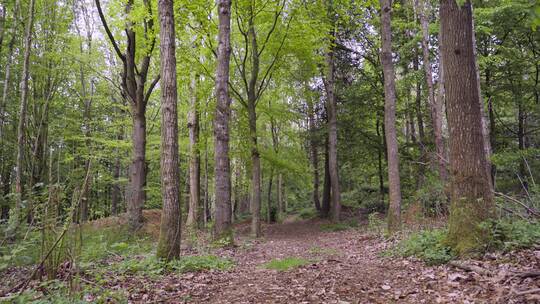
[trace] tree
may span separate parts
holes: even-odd
[[[152,92],[159,80],[159,74],[150,84],[145,91],[150,65],[151,57],[155,44],[153,17],[149,0],[143,0],[144,11],[148,14],[143,21],[143,36],[146,40],[146,47],[139,49],[136,40],[138,31],[136,31],[131,17],[126,18],[125,28],[126,38],[126,50],[122,52],[107,23],[101,7],[100,0],[95,0],[99,16],[109,40],[122,64],[121,84],[122,96],[130,106],[133,126],[132,135],[132,161],[129,171],[129,178],[127,210],[130,229],[137,230],[143,223],[142,210],[146,197],[146,177],[147,173],[146,154],[146,108]],[[128,0],[125,5],[125,11],[128,16],[133,11],[134,0]],[[140,57],[140,64],[135,63]],[[138,48],[141,54],[137,55]]]
[[[231,221],[231,175],[229,155],[229,128],[230,106],[231,101],[229,95],[229,72],[231,45],[230,40],[231,0],[218,0],[218,15],[219,23],[218,28],[219,32],[218,37],[217,66],[215,82],[215,93],[217,100],[214,118],[214,152],[215,170],[214,174],[215,182],[215,215],[214,238],[219,239],[223,237],[227,237],[232,238]]]
[[[442,131],[442,126],[443,116],[441,99],[436,98],[435,94],[429,48],[429,24],[428,17],[429,9],[427,0],[416,0],[421,2],[419,5],[419,14],[422,32],[422,40],[423,62],[424,69],[428,92],[428,103],[430,110],[435,146],[435,159],[438,166],[439,178],[444,182],[447,180],[447,174],[444,141]]]
[[[28,18],[26,25],[24,40],[24,52],[21,89],[21,98],[19,112],[19,117],[17,132],[17,150],[16,165],[15,188],[16,201],[15,210],[10,228],[13,229],[10,233],[16,232],[21,218],[21,214],[23,195],[24,190],[23,183],[24,157],[25,149],[25,127],[27,111],[29,90],[30,58],[32,47],[32,40],[34,17],[35,0],[31,0],[29,5]]]
[[[233,56],[237,73],[240,79],[240,85],[230,87],[240,103],[247,112],[250,143],[251,165],[251,210],[252,218],[251,233],[256,237],[261,237],[261,224],[260,220],[261,204],[261,159],[257,126],[257,106],[263,94],[270,84],[276,64],[282,55],[282,50],[289,30],[292,14],[284,18],[286,1],[267,1],[262,9],[256,6],[255,2],[240,2],[236,7],[236,22],[243,42],[236,47]],[[272,9],[263,9],[270,4],[274,5]]]
[[[160,234],[156,256],[168,260],[180,257],[181,225],[180,193],[178,145],[177,87],[174,17],[173,0],[159,0],[158,5],[160,25],[161,101],[161,118],[162,122],[161,133],[161,181],[163,202],[160,229]]]
[[[190,156],[189,159],[189,195],[189,210],[186,225],[191,228],[196,228],[197,225],[201,223],[200,218],[200,171],[200,155],[198,143],[199,143],[199,122],[198,101],[196,88],[198,75],[191,73],[190,78],[190,107],[188,115],[189,143]]]
[[[384,125],[387,150],[388,172],[389,194],[388,223],[388,229],[390,233],[394,232],[400,228],[401,222],[401,191],[399,169],[399,165],[398,144],[396,130],[396,101],[395,78],[394,67],[392,61],[392,46],[391,15],[392,5],[391,0],[380,0],[381,14],[381,38],[382,42],[381,53],[381,63],[383,68],[384,80],[385,114]]]
[[[466,254],[481,247],[486,240],[488,231],[480,227],[480,223],[493,215],[494,202],[490,177],[490,172],[484,146],[482,115],[474,46],[472,10],[472,3],[468,0],[462,5],[458,5],[455,0],[442,0],[440,9],[441,29],[443,39],[441,45],[441,52],[444,71],[448,121],[450,133],[449,143],[451,188],[451,200],[448,241],[459,254]]]
[[[326,90],[326,105],[328,117],[328,167],[330,179],[331,193],[331,214],[332,220],[337,222],[340,218],[341,202],[340,203],[341,198],[338,169],[337,146],[338,142],[337,133],[337,101],[335,81],[334,43],[336,38],[336,34],[335,30],[336,26],[335,13],[333,5],[333,1],[329,1],[328,8],[328,17],[330,20],[331,29],[329,35],[330,39],[329,48],[326,53],[326,82],[325,86]]]

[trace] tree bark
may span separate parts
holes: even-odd
[[[319,170],[318,149],[315,136],[316,128],[315,118],[313,106],[312,102],[308,100],[307,104],[308,108],[308,122],[309,132],[310,158],[312,163],[313,171],[313,192],[312,196],[314,205],[317,211],[320,212],[321,208],[319,197],[319,183],[320,185]]]
[[[419,160],[418,171],[417,190],[423,186],[425,178],[426,160],[426,140],[424,124],[424,118],[422,110],[422,98],[421,94],[422,90],[420,79],[416,81],[415,98],[415,110],[418,126],[418,137],[416,143],[418,144],[420,156]],[[414,54],[413,63],[413,67],[414,71],[419,71],[419,64],[417,50],[415,47]]]
[[[391,33],[391,0],[380,0],[381,12],[381,36],[382,40],[381,61],[383,67],[385,100],[385,134],[387,149],[388,171],[389,195],[388,224],[388,229],[390,233],[397,231],[401,225],[401,194],[399,170],[399,161],[398,146],[396,130],[396,103],[395,76],[394,67],[392,62]]]
[[[146,175],[147,171],[146,164],[146,106],[149,98],[159,79],[159,75],[155,78],[145,93],[145,88],[153,49],[155,44],[153,17],[143,20],[145,37],[151,36],[148,43],[148,48],[142,56],[136,56],[136,34],[132,21],[128,18],[126,22],[125,35],[127,39],[125,53],[121,51],[105,19],[99,0],[95,1],[99,16],[108,37],[117,55],[121,59],[123,66],[121,78],[122,97],[130,104],[133,125],[132,134],[132,162],[129,169],[129,181],[126,193],[128,221],[130,230],[134,231],[141,227],[143,222],[142,210],[146,199]],[[134,0],[128,0],[124,6],[127,15],[131,12]],[[148,0],[142,0],[146,10],[151,14],[151,6]],[[135,61],[139,57],[141,61],[139,68]]]
[[[321,217],[326,218],[328,217],[330,212],[331,188],[329,164],[328,140],[326,137],[325,151],[324,174],[323,194],[322,199],[321,213]]]
[[[332,192],[331,198],[332,202],[331,211],[331,215],[332,221],[336,222],[340,220],[341,200],[338,169],[337,150],[337,97],[335,93],[335,71],[334,52],[332,46],[326,55],[327,72],[326,79],[328,122],[328,160],[330,179],[331,190]],[[335,38],[335,32],[330,33],[333,41]]]
[[[177,97],[176,63],[175,48],[175,32],[174,21],[173,0],[159,0],[158,5],[160,25],[161,84],[161,109],[162,113],[161,144],[161,181],[163,201],[159,241],[156,254],[160,258],[168,260],[180,257],[181,227],[181,217],[179,179],[178,132]]]
[[[192,73],[190,83],[190,92],[191,96],[190,101],[190,109],[188,115],[189,143],[190,156],[189,163],[189,211],[186,223],[186,226],[192,229],[197,227],[201,222],[200,219],[200,211],[201,207],[200,202],[200,163],[199,140],[199,117],[197,95],[196,87],[198,75]]]
[[[448,241],[458,254],[466,254],[481,247],[485,241],[489,232],[481,228],[479,224],[493,215],[494,201],[484,140],[482,114],[474,45],[472,6],[468,0],[459,8],[455,0],[441,0],[440,16],[441,22],[441,31],[444,38],[441,45],[445,82],[449,129],[450,133],[450,146],[451,207],[450,211]]]
[[[218,38],[219,42],[217,56],[216,87],[216,95],[217,99],[216,110],[214,120],[214,134],[215,182],[215,215],[214,238],[219,239],[225,237],[232,238],[231,221],[231,181],[229,151],[229,131],[230,101],[228,84],[231,46],[230,45],[230,34],[231,0],[218,0],[218,17],[219,21],[218,30]]]
[[[434,88],[432,71],[430,58],[429,43],[429,26],[428,17],[429,9],[427,0],[421,0],[421,7],[419,10],[420,14],[419,15],[421,24],[422,32],[423,63],[427,86],[428,92],[428,104],[430,108],[432,125],[434,134],[435,152],[435,158],[438,168],[439,177],[443,183],[447,180],[447,173],[446,164],[444,156],[445,152],[444,142],[442,132],[442,106],[435,97],[435,92]]]
[[[16,202],[12,225],[9,228],[13,228],[12,233],[16,232],[20,222],[22,204],[24,187],[23,180],[23,168],[25,141],[25,127],[29,89],[29,80],[30,58],[32,47],[32,36],[34,17],[35,0],[30,0],[28,19],[26,25],[24,41],[24,51],[21,88],[21,97],[19,113],[19,119],[17,131],[17,150],[16,165],[15,188]]]

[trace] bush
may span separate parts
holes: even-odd
[[[264,265],[265,268],[270,269],[281,271],[285,271],[302,266],[306,265],[310,263],[310,261],[302,258],[296,257],[287,257],[289,258],[280,259],[276,259],[272,260]]]
[[[481,224],[485,228],[491,230],[491,237],[489,241],[486,250],[497,250],[508,251],[512,250],[532,247],[540,242],[540,223],[536,221],[532,223],[524,220],[515,220],[502,219],[498,220],[487,221]]]
[[[400,242],[395,249],[397,254],[406,257],[411,256],[415,256],[419,258],[429,265],[434,265],[443,264],[454,258],[450,247],[448,247],[445,243],[447,233],[447,229],[436,229],[432,230],[426,230],[413,234],[407,239]]]
[[[213,255],[204,255],[200,256],[187,256],[183,257],[178,260],[174,260],[170,262],[168,266],[173,270],[181,273],[188,272],[193,272],[209,270],[228,270],[234,266],[234,262],[232,260],[223,258]]]
[[[317,212],[315,209],[311,208],[305,208],[301,210],[300,209],[299,214],[298,214],[301,219],[311,219],[317,216]]]

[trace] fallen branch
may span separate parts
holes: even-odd
[[[536,270],[532,271],[522,272],[514,273],[515,278],[516,277],[525,278],[533,278],[540,277],[540,272],[539,270]]]
[[[524,295],[529,294],[540,293],[540,288],[535,288],[531,289],[522,291],[516,291],[515,294],[518,295]]]
[[[475,272],[482,275],[488,276],[492,276],[492,273],[488,270],[484,268],[474,265],[466,264],[455,261],[450,261],[448,264],[457,268],[467,271],[471,272]]]
[[[494,192],[494,194],[502,197],[512,202],[516,203],[520,205],[528,211],[528,212],[536,217],[540,217],[540,214],[535,210],[528,206],[522,202],[512,197],[500,192]]]

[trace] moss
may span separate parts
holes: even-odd
[[[450,213],[449,222],[449,229],[448,236],[445,243],[450,246],[457,255],[462,256],[467,256],[476,254],[484,251],[490,239],[490,231],[481,223],[490,218],[492,213],[489,206],[482,202],[482,199],[471,201],[472,200],[463,198],[453,202]]]

